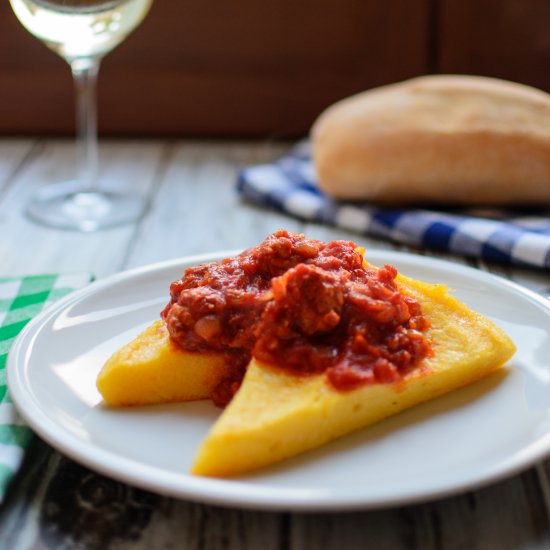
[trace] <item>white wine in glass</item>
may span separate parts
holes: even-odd
[[[145,203],[143,198],[113,182],[100,181],[98,175],[96,92],[97,75],[102,57],[123,41],[129,33],[139,25],[151,7],[152,0],[10,0],[12,8],[20,22],[28,31],[67,61],[71,68],[75,84],[77,113],[77,143],[79,150],[79,168],[77,178],[73,181],[43,185],[27,207],[27,214],[34,220],[52,227],[85,231],[91,231],[131,222],[142,215]]]

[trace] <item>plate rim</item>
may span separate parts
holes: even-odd
[[[32,430],[56,450],[96,472],[139,488],[168,496],[216,505],[260,510],[312,512],[378,509],[424,502],[476,489],[526,470],[550,453],[550,430],[536,440],[537,444],[526,457],[503,461],[500,466],[468,482],[399,496],[391,495],[385,498],[367,499],[363,496],[339,497],[331,492],[299,495],[285,495],[289,489],[255,487],[252,492],[246,480],[206,478],[182,472],[181,478],[188,487],[173,486],[169,480],[160,482],[149,476],[163,468],[132,460],[91,443],[84,443],[48,417],[36,404],[33,395],[25,396],[24,385],[21,380],[26,371],[20,372],[27,350],[45,323],[73,304],[99,291],[125,280],[178,267],[182,268],[235,255],[242,250],[224,250],[215,252],[185,256],[128,269],[97,280],[57,301],[30,321],[16,338],[9,351],[6,366],[8,390],[18,412]],[[502,276],[473,267],[438,258],[400,251],[372,248],[367,251],[366,257],[388,255],[387,264],[400,259],[418,264],[436,265],[472,276],[477,280],[488,281],[526,297],[544,308],[550,317],[550,301],[540,294]],[[95,451],[90,454],[85,453],[89,446]],[[124,464],[129,464],[132,468],[123,468]],[[261,490],[269,494],[262,497]]]

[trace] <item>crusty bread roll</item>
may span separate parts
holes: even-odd
[[[540,90],[515,83],[484,77],[441,75],[422,77],[368,91],[343,100],[333,105],[320,115],[312,129],[313,154],[319,187],[329,195],[341,199],[366,199],[384,203],[447,203],[475,205],[533,204],[550,203],[550,95]]]

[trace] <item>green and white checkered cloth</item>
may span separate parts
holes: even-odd
[[[21,464],[25,450],[31,438],[32,432],[24,423],[16,411],[8,393],[5,370],[8,353],[12,343],[25,325],[45,307],[70,292],[87,284],[91,277],[87,274],[62,275],[47,274],[8,278],[0,278],[0,502],[2,501],[9,482]]]

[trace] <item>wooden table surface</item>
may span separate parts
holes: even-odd
[[[46,548],[183,549],[282,550],[375,548],[380,549],[453,549],[550,548],[550,460],[511,478],[471,492],[427,503],[381,510],[315,514],[250,511],[223,508],[164,497],[134,488],[97,474],[58,453],[35,437],[0,511],[0,549]],[[74,173],[72,142],[59,141],[5,140],[0,145],[0,276],[53,272],[67,273],[88,272],[100,278],[129,268],[196,253],[242,248],[256,244],[278,228],[302,231],[310,237],[323,239],[352,238],[366,247],[407,249],[390,243],[300,221],[242,203],[233,188],[237,167],[272,160],[287,147],[280,143],[127,141],[103,142],[101,149],[102,174],[127,182],[146,195],[150,203],[147,215],[138,223],[93,234],[52,230],[29,222],[21,212],[29,197],[43,182],[69,179]],[[550,275],[546,272],[510,268],[478,262],[477,266],[517,281],[537,291],[550,295]],[[449,260],[473,264],[460,257],[437,254]],[[432,251],[414,250],[434,257]]]

